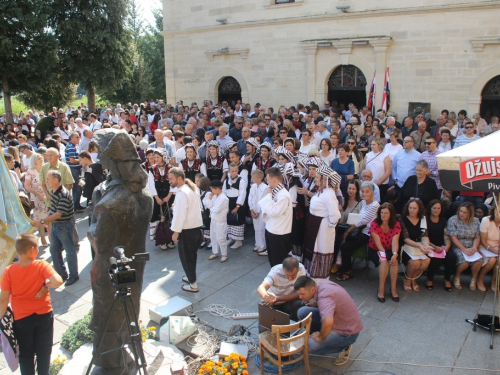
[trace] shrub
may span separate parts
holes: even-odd
[[[81,346],[86,343],[90,343],[93,341],[93,337],[94,333],[88,327],[91,318],[92,312],[92,308],[88,314],[81,319],[72,324],[66,331],[62,336],[61,342],[61,346],[67,350],[72,354]]]

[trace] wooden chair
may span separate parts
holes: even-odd
[[[307,375],[311,375],[310,370],[308,352],[308,343],[309,335],[312,319],[312,312],[307,317],[297,323],[289,325],[273,325],[271,330],[263,332],[259,335],[261,366],[261,374],[265,374],[264,365],[265,358],[278,367],[279,374],[282,375],[282,366],[292,364],[298,362],[303,359]],[[301,328],[301,332],[291,337],[283,336],[284,334],[296,331]],[[292,356],[300,352],[300,355],[294,358]],[[282,357],[290,357],[286,361]]]

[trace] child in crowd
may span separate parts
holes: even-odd
[[[199,190],[200,196],[201,206],[203,225],[202,229],[204,237],[204,239],[199,248],[204,248],[206,245],[209,250],[212,246],[210,242],[210,211],[203,203],[204,198],[210,193],[210,179],[206,177],[201,173],[195,174],[195,183]]]
[[[239,164],[231,163],[229,167],[229,173],[227,178],[223,185],[223,192],[229,199],[229,212],[227,218],[228,227],[227,232],[229,240],[228,246],[232,245],[231,248],[236,249],[242,246],[242,242],[244,239],[244,232],[246,219],[245,210],[245,206],[247,181],[239,175]]]
[[[269,187],[265,190],[265,195],[258,203],[260,207],[265,225],[265,238],[271,267],[282,263],[287,256],[292,247],[291,242],[291,237],[293,210],[290,194],[283,185],[283,176],[280,169],[276,167],[272,167],[267,170],[267,180]]]
[[[256,169],[251,172],[252,184],[248,199],[248,203],[255,230],[255,246],[253,250],[257,251],[258,255],[265,256],[267,255],[265,238],[265,223],[262,218],[260,206],[257,203],[263,198],[268,185],[263,182],[264,174],[261,169]]]
[[[52,267],[52,266],[43,260],[36,260],[38,253],[38,238],[32,234],[27,233],[19,235],[16,239],[15,246],[18,256],[18,261],[9,266],[4,270],[1,282],[0,307],[0,317],[3,318],[6,313],[10,298],[14,319],[14,333],[18,342],[20,374],[35,374],[35,355],[37,364],[38,374],[49,374],[50,359],[53,343],[54,321],[50,297],[49,288],[57,288],[62,284],[63,280]]]
[[[204,206],[208,209],[210,209],[210,215],[211,219],[210,226],[210,235],[212,247],[212,255],[207,259],[212,260],[218,258],[218,251],[220,246],[221,257],[220,262],[221,263],[227,262],[227,245],[226,236],[228,231],[227,216],[229,209],[229,198],[222,192],[223,183],[219,180],[214,180],[210,182],[210,187],[211,193],[209,193],[204,197],[203,202]]]

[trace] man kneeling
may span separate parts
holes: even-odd
[[[298,278],[307,275],[304,266],[296,259],[292,257],[288,257],[282,263],[272,267],[270,271],[262,283],[257,289],[258,293],[263,300],[264,304],[275,309],[283,312],[289,314],[291,319],[297,321],[297,310],[302,306],[302,302],[299,298],[299,294],[294,289],[294,285]]]
[[[335,283],[328,280],[321,279],[316,281],[306,276],[302,276],[297,279],[294,286],[295,291],[297,291],[299,296],[307,305],[300,308],[297,313],[299,321],[307,317],[312,312],[311,334],[309,338],[309,353],[326,355],[327,354],[341,353],[335,361],[335,365],[342,365],[347,363],[353,343],[357,340],[359,333],[363,327],[356,305],[345,289]]]

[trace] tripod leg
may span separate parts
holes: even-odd
[[[142,336],[139,325],[133,302],[130,295],[129,295],[121,301],[123,306],[128,329],[131,342],[132,350],[135,358],[135,362],[138,369],[142,368],[144,375],[148,375],[147,369],[147,365],[144,354],[142,346]],[[133,322],[135,327],[135,332],[133,332],[132,325]],[[129,304],[130,306],[130,314],[129,313]],[[132,321],[130,315],[132,316]]]
[[[113,302],[108,314],[107,318],[106,318],[104,326],[99,335],[98,339],[98,343],[96,348],[93,352],[92,358],[89,365],[87,369],[86,375],[89,375],[93,363],[96,356],[96,355],[99,356],[99,350],[101,345],[110,320],[115,307],[119,297],[119,295],[117,291],[114,296]]]

